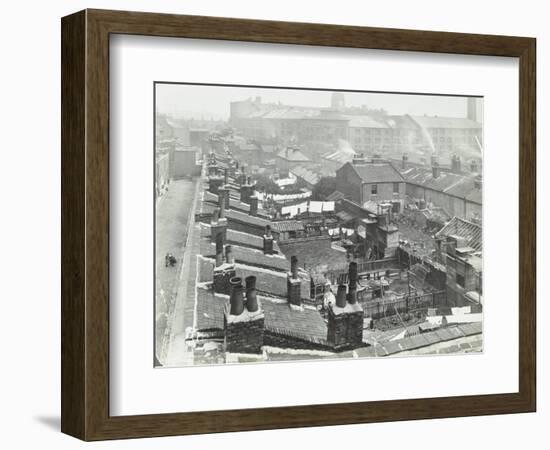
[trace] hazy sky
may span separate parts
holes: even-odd
[[[183,115],[187,118],[193,117],[198,119],[203,118],[227,119],[229,115],[229,102],[237,100],[242,100],[251,97],[261,96],[263,102],[280,102],[287,105],[324,107],[330,106],[331,92],[327,91],[254,88],[218,86],[206,86],[171,84],[156,84],[156,103],[158,112]],[[426,95],[413,95],[397,94],[344,92],[346,106],[358,106],[365,105],[370,108],[384,108],[389,114],[434,115],[456,117],[466,117],[466,97],[457,97]]]

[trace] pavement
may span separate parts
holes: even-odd
[[[189,365],[192,358],[192,351],[187,345],[187,332],[193,327],[196,292],[195,294],[198,269],[197,256],[200,252],[200,223],[195,222],[195,215],[200,193],[200,182],[195,185],[192,195],[192,201],[188,213],[186,240],[181,260],[182,264],[178,276],[173,307],[169,313],[160,361],[165,366],[176,366]]]
[[[178,283],[182,268],[185,246],[188,236],[189,227],[194,218],[191,212],[193,207],[197,180],[174,180],[169,186],[168,190],[157,202],[155,224],[155,262],[156,266],[155,281],[155,321],[156,325],[155,338],[156,354],[159,360],[163,359],[163,349],[167,331],[177,295]],[[165,267],[165,253],[172,253],[177,259],[176,267]]]

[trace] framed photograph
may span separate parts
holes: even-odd
[[[62,18],[62,431],[85,440],[113,439],[527,412],[536,409],[536,206],[535,38],[529,38],[96,10],[87,10]]]

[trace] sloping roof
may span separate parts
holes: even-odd
[[[375,163],[369,162],[362,164],[353,164],[348,162],[346,164],[350,166],[364,182],[369,183],[398,182],[403,182],[404,180],[401,174],[389,163]]]
[[[313,172],[302,166],[296,166],[292,168],[291,167],[290,172],[295,176],[300,178],[311,185],[317,184],[320,178],[320,177],[317,173]]]
[[[432,116],[410,116],[420,127],[427,128],[444,128],[467,129],[481,129],[482,127],[480,123],[474,121],[467,118],[446,117]]]
[[[466,198],[467,200],[481,204],[482,193],[480,188],[476,187],[475,180],[478,175],[463,175],[445,171],[441,171],[438,177],[434,179],[432,169],[412,167],[400,172],[408,183],[414,184],[436,191],[442,192],[460,198]]]
[[[270,332],[321,344],[326,344],[327,332],[327,325],[318,311],[308,308],[291,308],[284,298],[274,300],[258,295],[260,305],[264,312],[265,320],[265,329]],[[224,330],[224,306],[229,297],[222,295],[214,295],[210,289],[197,289],[197,316],[196,329],[201,330]]]
[[[232,251],[235,262],[247,265],[251,265],[267,269],[286,273],[290,268],[290,264],[284,256],[280,254],[268,255],[264,254],[262,250],[236,245],[232,245]],[[206,239],[201,242],[201,254],[205,257],[215,258],[216,245],[208,239]]]
[[[341,192],[337,190],[336,190],[325,199],[328,201],[336,201],[342,199],[346,197],[346,195]]]
[[[459,236],[467,240],[467,246],[471,247],[476,251],[482,251],[482,229],[480,225],[455,216],[451,220],[448,224],[443,227],[436,235],[436,237],[445,237],[453,235]]]
[[[299,150],[298,149],[287,147],[289,148],[284,149],[279,152],[277,156],[282,159],[284,159],[288,161],[297,162],[306,162],[311,160]]]

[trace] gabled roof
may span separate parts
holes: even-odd
[[[405,181],[404,180],[401,174],[396,170],[392,164],[388,163],[375,163],[369,162],[361,164],[353,164],[348,162],[343,166],[349,165],[365,183],[401,182]]]
[[[482,229],[480,225],[455,216],[451,220],[448,224],[443,227],[436,235],[436,237],[446,237],[454,235],[464,238],[467,242],[467,246],[471,247],[476,251],[482,251]]]

